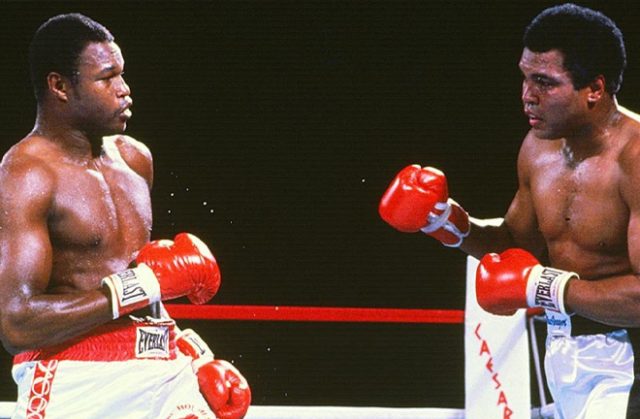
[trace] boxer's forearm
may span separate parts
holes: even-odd
[[[10,303],[4,308],[2,319],[2,343],[7,351],[14,354],[24,351],[46,347],[58,344],[83,334],[97,326],[105,323],[111,320],[111,306],[108,298],[104,290],[96,290],[87,292],[64,294],[43,294],[30,297],[25,301],[18,303]]]
[[[486,254],[491,252],[498,253],[512,247],[516,247],[516,244],[511,234],[503,220],[496,219],[488,220],[483,220],[470,217],[471,226],[469,234],[461,244],[460,249],[466,253],[480,260]]]
[[[640,278],[634,274],[629,274],[589,281],[570,281],[567,286],[567,290],[565,294],[565,304],[570,310],[583,317],[609,325],[623,327],[640,327]]]

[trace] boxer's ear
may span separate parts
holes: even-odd
[[[593,107],[604,95],[606,91],[606,83],[603,75],[598,75],[594,80],[587,85],[588,92],[587,93],[587,100],[590,107]]]
[[[56,72],[50,72],[47,76],[47,84],[49,92],[57,99],[64,102],[68,102],[68,88],[70,83],[69,79]]]

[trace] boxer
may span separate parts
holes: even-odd
[[[124,134],[132,110],[131,90],[123,78],[124,60],[120,49],[106,27],[79,13],[54,16],[39,27],[31,43],[29,53],[31,75],[37,102],[35,128],[6,153],[0,165],[0,339],[6,350],[15,355],[12,373],[19,389],[14,418],[194,417],[203,418],[241,418],[246,413],[247,397],[240,399],[237,393],[250,394],[238,370],[208,367],[201,372],[192,369],[193,356],[178,349],[179,332],[172,319],[147,316],[150,308],[169,300],[185,296],[198,305],[208,302],[220,287],[220,269],[210,249],[197,237],[183,232],[173,239],[149,243],[152,220],[150,191],[153,181],[152,155],[146,145]],[[200,389],[199,382],[205,373],[209,388]],[[203,394],[216,393],[214,406]],[[233,383],[233,389],[223,393],[217,388],[227,388]],[[229,409],[239,400],[240,408]]]
[[[522,100],[530,128],[521,145],[517,164],[518,188],[500,226],[492,226],[470,217],[449,195],[445,175],[438,169],[414,165],[403,168],[380,200],[379,213],[386,222],[402,232],[424,232],[448,246],[456,247],[480,260],[476,281],[477,300],[484,309],[494,314],[509,315],[522,308],[538,307],[545,309],[548,327],[545,369],[559,418],[640,418],[638,387],[638,363],[634,360],[640,344],[636,337],[640,314],[640,117],[617,104],[617,97],[626,63],[626,52],[621,32],[614,22],[600,12],[568,3],[545,9],[527,27],[519,66],[522,73]]]

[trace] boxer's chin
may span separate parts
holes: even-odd
[[[127,127],[126,121],[125,123],[120,123],[108,128],[103,131],[102,136],[103,137],[104,137],[123,134],[126,131]]]
[[[533,133],[535,137],[541,140],[556,140],[564,137],[563,135],[559,133],[554,130],[548,129],[539,129],[533,128]]]

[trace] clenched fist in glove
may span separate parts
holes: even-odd
[[[214,359],[214,355],[206,343],[192,329],[186,329],[177,336],[177,346],[182,353],[193,358],[192,367],[198,378],[200,390],[212,410],[219,419],[241,419],[247,414],[251,401],[251,391],[246,380],[238,370],[227,361]]]
[[[578,274],[553,268],[541,266],[535,257],[525,250],[519,249],[510,249],[500,254],[490,253],[486,255],[481,259],[476,272],[476,294],[479,305],[485,310],[491,313],[501,315],[513,315],[519,308],[540,307],[549,310],[567,314],[564,302],[564,294],[567,283],[573,278],[579,279]]]
[[[422,168],[416,164],[406,167],[397,175],[384,194],[379,205],[379,215],[390,225],[402,232],[416,232],[420,230],[442,242],[445,246],[458,247],[469,233],[470,226],[468,214],[454,201],[449,198],[446,178],[440,170],[429,167]]]
[[[108,288],[111,295],[113,319],[161,300],[168,300],[186,296],[195,304],[204,304],[214,296],[220,285],[220,271],[216,260],[207,246],[199,238],[187,233],[180,233],[172,240],[159,240],[148,243],[141,249],[136,259],[138,266],[103,278],[102,284]]]

